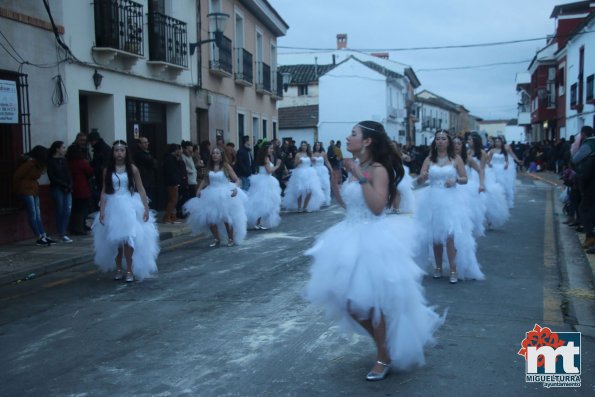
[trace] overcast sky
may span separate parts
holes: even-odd
[[[348,49],[380,49],[459,45],[517,40],[544,37],[555,32],[555,20],[549,18],[554,6],[572,2],[548,0],[415,0],[268,0],[290,27],[286,36],[278,39],[279,54],[301,52],[305,50],[285,49],[281,47],[336,48],[336,33],[348,33]],[[529,62],[461,70],[427,71],[422,69],[445,68],[531,60],[537,49],[545,46],[545,40],[489,47],[390,52],[390,59],[411,65],[422,84],[418,91],[426,89],[457,103],[462,104],[475,115],[485,119],[516,118],[517,95],[515,89],[516,72],[526,72]]]

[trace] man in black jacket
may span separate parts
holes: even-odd
[[[173,143],[168,145],[168,152],[164,157],[163,163],[164,177],[164,181],[167,191],[168,201],[163,219],[163,223],[179,223],[176,214],[176,207],[178,200],[179,187],[182,181],[180,172],[179,161],[181,154],[181,146],[177,144]]]
[[[246,135],[242,137],[242,144],[237,152],[235,172],[242,182],[242,189],[246,191],[248,190],[250,185],[249,180],[249,176],[252,175],[254,161],[253,160],[252,151],[250,145],[250,137]]]
[[[151,154],[149,150],[149,140],[145,137],[140,137],[137,148],[134,154],[134,162],[138,169],[142,180],[143,186],[150,201],[150,206],[153,207],[154,203],[156,182],[155,171],[158,167],[158,162]]]
[[[99,201],[101,192],[103,185],[103,170],[108,164],[111,154],[111,147],[104,141],[96,130],[94,130],[89,134],[88,141],[92,145],[93,153],[93,157],[90,164],[93,169],[95,183],[91,185],[93,186],[92,197],[94,206],[97,206]]]

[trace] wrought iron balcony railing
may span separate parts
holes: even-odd
[[[160,61],[184,67],[188,67],[187,42],[187,24],[184,22],[160,13],[155,12],[149,15],[149,55],[151,61]]]
[[[209,62],[209,68],[214,71],[218,71],[223,72],[230,75],[232,74],[232,60],[231,39],[223,36],[219,47],[216,46],[215,43],[211,43],[211,59]]]
[[[283,78],[281,73],[277,71],[276,74],[276,93],[277,97],[282,98],[283,98]]]
[[[95,29],[95,45],[98,47],[107,47],[132,53],[140,56],[144,56],[143,39],[143,5],[129,0],[94,0],[94,7]]]
[[[262,62],[256,62],[257,73],[257,77],[256,84],[257,91],[271,92],[271,75],[270,66]]]
[[[239,82],[243,82],[247,83],[251,85],[253,82],[253,58],[252,54],[243,48],[235,48],[236,57],[236,61],[235,65],[236,67],[235,80]]]

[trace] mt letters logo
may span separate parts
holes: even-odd
[[[526,382],[542,382],[544,387],[581,387],[581,381],[580,377],[581,371],[581,332],[552,332],[550,328],[535,324],[533,330],[529,331],[521,343],[522,347],[517,354],[526,358]]]

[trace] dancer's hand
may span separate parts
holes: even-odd
[[[480,185],[479,188],[479,193],[485,192],[485,188],[484,185]]]
[[[104,215],[103,211],[100,211],[99,218],[100,223],[103,225],[104,225]]]
[[[235,188],[232,190],[231,197],[236,197],[238,193],[238,189],[236,188]]]
[[[445,186],[446,188],[450,188],[456,185],[456,180],[448,179],[447,181],[446,179]]]
[[[199,198],[201,197],[201,192],[199,189],[196,194],[196,197]]]
[[[144,222],[147,222],[149,219],[149,208],[145,208],[144,211],[143,218]]]

